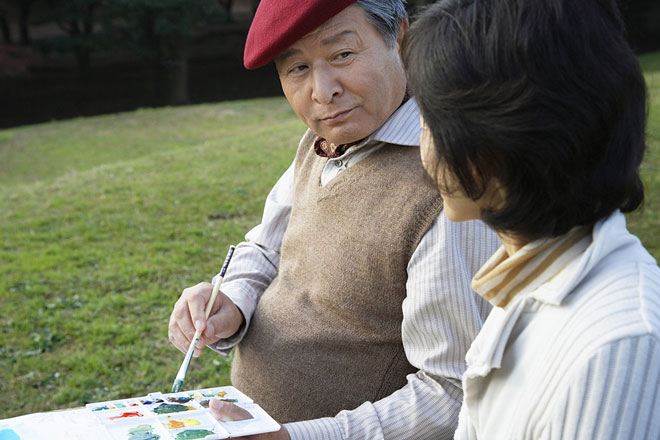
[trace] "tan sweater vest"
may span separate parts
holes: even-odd
[[[402,302],[406,295],[407,265],[420,240],[442,209],[441,198],[422,167],[418,148],[386,144],[379,150],[341,173],[324,187],[320,187],[320,176],[327,159],[316,156],[312,149],[313,135],[308,131],[296,156],[292,213],[283,241],[278,276],[261,297],[246,336],[235,352],[231,376],[233,385],[250,396],[277,420],[282,423],[334,415],[342,409],[352,409],[367,401],[374,401],[389,395],[406,384],[406,374],[416,371],[407,361],[401,340]]]

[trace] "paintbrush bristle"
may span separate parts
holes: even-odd
[[[176,379],[173,384],[171,392],[173,393],[177,393],[181,390],[184,380],[182,379]]]

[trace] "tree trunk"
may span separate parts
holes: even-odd
[[[2,34],[4,44],[12,44],[12,40],[11,33],[6,16],[6,12],[4,10],[0,10],[0,30]]]
[[[232,11],[233,0],[219,0],[221,7],[225,10],[226,14],[226,20],[227,22],[231,22],[233,21],[232,16],[231,9]]]
[[[92,37],[94,30],[94,5],[91,5],[81,10],[80,25],[76,22],[75,30],[77,35],[82,37],[86,40]],[[91,56],[92,50],[89,44],[81,44],[75,51],[75,55],[77,63],[78,77],[81,78],[87,78],[89,74],[91,65]]]
[[[171,52],[172,56],[170,60],[166,60],[163,67],[166,78],[167,100],[167,105],[183,105],[189,103],[188,74],[188,42],[186,38],[182,36],[176,36],[171,43]]]
[[[20,38],[20,44],[26,46],[30,44],[31,40],[29,32],[29,17],[32,4],[32,0],[22,0],[19,4],[19,16]]]
[[[91,55],[89,49],[79,48],[74,51],[77,65],[77,74],[79,79],[86,79],[89,75],[91,64]]]

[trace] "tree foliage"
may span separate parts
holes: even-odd
[[[619,0],[621,8],[627,27],[629,39],[633,48],[640,52],[646,52],[660,49],[660,1],[656,0]]]
[[[106,11],[103,18],[103,23],[105,30],[121,48],[131,50],[150,62],[158,65],[180,57],[180,45],[189,41],[199,26],[223,13],[217,1],[213,0],[102,0]]]
[[[104,0],[71,0],[67,1],[53,0],[46,0],[49,13],[41,18],[40,22],[54,22],[64,32],[65,36],[40,43],[41,49],[45,51],[72,52],[76,57],[79,75],[84,77],[89,70],[91,54],[102,46],[103,42],[95,33],[97,17]]]
[[[93,52],[100,50],[110,50],[132,53],[141,61],[145,71],[146,87],[156,95],[159,87],[166,89],[165,100],[167,104],[179,104],[188,102],[187,74],[188,48],[194,33],[211,20],[217,19],[227,13],[219,0],[42,0],[48,3],[48,12],[39,22],[55,22],[65,33],[64,37],[50,39],[40,44],[41,49],[47,52],[54,51],[75,53],[80,76],[85,76],[90,66],[90,58]]]

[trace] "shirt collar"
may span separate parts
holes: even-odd
[[[345,151],[342,155],[337,157],[337,159],[344,159],[354,156],[357,152],[374,150],[370,147],[379,142],[407,146],[419,147],[421,131],[420,118],[419,110],[414,96],[410,98],[396,110],[380,128],[362,141]]]
[[[411,97],[393,113],[383,125],[376,131],[368,137],[368,140],[373,140],[393,144],[408,146],[419,146],[419,143],[421,131],[419,110],[415,98]]]

